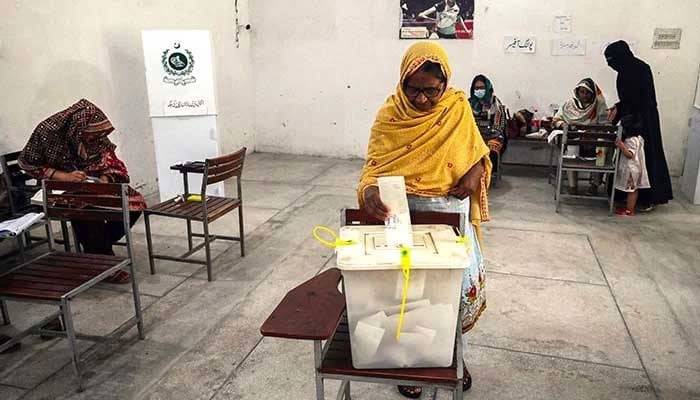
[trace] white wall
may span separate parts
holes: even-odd
[[[0,5],[0,89],[0,152],[21,149],[37,122],[84,96],[102,107],[119,130],[113,137],[136,182],[146,194],[156,190],[155,156],[148,111],[140,35],[141,29],[211,29],[214,43],[218,106],[218,129],[223,152],[245,145],[257,150],[350,157],[364,156],[370,127],[378,107],[395,88],[401,56],[411,42],[398,40],[398,0],[301,0],[294,2],[279,0],[257,0],[248,6],[249,0],[239,0],[240,22],[253,24],[253,31],[241,33],[240,49],[235,46],[234,0],[187,1],[127,0],[120,2],[1,0]],[[666,151],[673,175],[681,172],[688,131],[688,119],[700,57],[700,30],[695,21],[700,12],[700,1],[617,0],[563,1],[476,0],[476,41],[443,41],[451,56],[454,73],[453,85],[466,88],[475,73],[485,73],[493,79],[498,93],[512,109],[537,106],[543,109],[551,102],[562,103],[580,77],[591,76],[601,85],[611,103],[615,100],[614,72],[606,67],[600,51],[601,41],[622,37],[637,41],[637,54],[651,64],[655,72]],[[549,40],[557,36],[549,30],[554,15],[573,15],[573,35],[589,38],[589,56],[556,58],[549,56]],[[534,55],[504,55],[501,48],[504,34],[537,34],[539,51]],[[651,50],[651,40],[654,26],[684,28],[681,50]]]
[[[141,38],[141,29],[210,29],[214,44],[218,105],[218,130],[221,138],[221,150],[228,151],[243,146],[254,147],[254,137],[251,95],[252,91],[249,36],[245,31],[241,36],[240,48],[236,48],[234,0],[208,0],[205,7],[194,1],[137,0],[111,1],[63,0],[21,1],[0,1],[0,87],[3,93],[0,97],[0,152],[14,151],[22,148],[33,129],[42,119],[84,97],[93,101],[105,111],[118,131],[110,137],[118,146],[118,153],[126,162],[135,185],[148,195],[157,189],[153,140],[149,118]],[[248,23],[247,0],[238,0],[241,22]]]
[[[543,112],[551,102],[560,103],[570,96],[573,87],[582,77],[591,77],[601,86],[611,104],[617,100],[614,85],[615,73],[606,66],[602,53],[602,42],[622,38],[637,42],[636,54],[650,64],[654,70],[666,152],[672,174],[679,175],[682,169],[689,114],[700,58],[700,28],[696,22],[700,11],[700,1],[614,0],[564,1],[476,0],[475,41],[442,41],[450,55],[454,73],[452,85],[467,89],[474,74],[483,73],[493,79],[497,93],[511,109],[539,107]],[[264,0],[251,3],[251,17],[253,25],[252,52],[256,93],[255,120],[257,150],[340,156],[364,156],[370,128],[378,107],[395,88],[400,61],[404,50],[411,42],[397,40],[399,24],[398,0],[364,0],[342,1],[300,0],[292,3],[282,0]],[[588,54],[584,57],[550,57],[550,42],[554,37],[583,36],[588,38]],[[538,39],[538,52],[534,55],[506,55],[501,48],[505,34],[535,34]],[[654,27],[683,27],[681,50],[652,50],[651,45]],[[551,26],[554,15],[572,15],[574,31],[570,34],[553,34]]]

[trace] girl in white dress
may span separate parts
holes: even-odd
[[[619,162],[617,175],[615,183],[615,189],[622,191],[627,192],[626,208],[618,208],[615,214],[623,216],[634,216],[636,204],[638,197],[639,189],[651,188],[646,168],[644,148],[644,140],[641,135],[642,126],[639,118],[633,115],[627,115],[621,119],[623,129],[622,138],[625,140],[616,139],[616,145],[620,150],[623,156]]]

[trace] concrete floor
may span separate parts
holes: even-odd
[[[506,175],[491,194],[492,221],[485,226],[488,310],[469,338],[468,363],[475,385],[465,398],[494,399],[700,399],[700,209],[680,199],[647,215],[630,218],[608,217],[603,203],[566,204],[559,215],[554,213],[553,192],[542,171],[506,167]],[[258,328],[288,290],[333,264],[332,252],[311,238],[311,229],[319,223],[337,227],[340,208],[356,206],[355,187],[362,162],[287,155],[253,154],[246,160],[244,191],[248,255],[242,259],[237,244],[216,243],[216,281],[209,283],[199,266],[160,261],[156,276],[148,275],[142,222],[133,229],[145,311],[146,341],[137,341],[133,330],[120,342],[98,346],[80,342],[86,363],[86,391],[76,395],[66,340],[27,338],[20,352],[0,356],[0,399],[313,399],[312,350],[311,343],[261,338]],[[129,317],[131,302],[125,287],[105,285],[79,298],[75,307],[78,330],[99,335],[111,332]],[[156,248],[174,254],[185,249],[184,224],[162,219],[154,223]],[[50,310],[45,307],[10,304],[15,326],[0,327],[0,333],[10,333],[34,321]],[[391,386],[354,385],[353,399],[401,399]],[[217,222],[213,231],[237,233],[233,214]],[[327,385],[327,398],[335,398],[335,384]]]

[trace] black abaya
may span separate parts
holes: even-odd
[[[673,199],[671,182],[663,147],[659,116],[652,71],[649,65],[634,56],[625,41],[618,41],[608,46],[604,52],[610,66],[618,72],[617,81],[617,89],[619,100],[617,104],[617,115],[615,123],[625,115],[636,114],[641,120],[647,171],[651,187],[650,189],[640,189],[639,203],[644,204],[664,204]]]

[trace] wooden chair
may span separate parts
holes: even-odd
[[[184,193],[148,209],[144,212],[147,242],[151,274],[155,274],[154,259],[162,259],[197,264],[206,265],[208,281],[213,281],[210,243],[218,239],[240,242],[241,257],[245,255],[244,226],[242,204],[242,191],[241,178],[246,150],[245,147],[234,153],[206,160],[203,167],[178,168],[183,174]],[[154,254],[151,235],[150,215],[156,215],[187,220],[187,228],[188,251],[180,256],[173,256]],[[239,237],[220,235],[213,235],[209,233],[209,223],[238,208],[239,226]],[[237,198],[210,196],[206,194],[207,186],[224,181],[236,176],[237,188]],[[199,195],[199,199],[190,199],[191,194],[188,188],[187,173],[199,173],[203,174],[201,189]],[[201,222],[203,226],[203,233],[192,233],[191,221]],[[189,259],[190,256],[203,248],[205,249],[205,260]],[[195,246],[193,244],[193,237],[203,238],[203,242]]]
[[[54,251],[53,233],[49,230],[49,252],[14,268],[0,278],[0,309],[5,324],[10,324],[9,314],[5,304],[6,300],[27,303],[44,303],[58,306],[59,310],[0,346],[0,352],[12,346],[28,334],[37,333],[48,336],[67,337],[78,382],[78,391],[82,390],[82,377],[76,339],[101,341],[105,338],[76,334],[71,309],[71,300],[125,267],[129,268],[135,312],[134,318],[109,335],[113,338],[129,330],[133,325],[137,326],[140,340],[144,337],[139,290],[134,266],[129,221],[129,209],[128,186],[124,184],[108,184],[43,181],[45,211],[48,220],[111,221],[121,221],[124,225],[127,253],[126,257]],[[41,329],[45,324],[57,317],[61,318],[64,331],[52,331]],[[66,191],[62,195],[55,191]]]
[[[43,212],[43,207],[31,204],[31,199],[41,188],[41,184],[34,182],[33,184],[34,179],[25,173],[19,166],[18,161],[21,151],[16,151],[0,155],[0,168],[2,171],[2,178],[8,194],[8,201],[10,208],[9,218],[17,218],[31,212]],[[48,231],[50,226],[46,222],[44,229],[46,233],[46,237],[38,237],[34,236],[28,231],[21,237],[17,238],[21,257],[24,261],[24,252],[25,248],[30,249],[43,244],[48,243],[49,238]],[[56,242],[64,245],[65,251],[70,251],[69,230],[66,221],[61,221],[62,240],[56,240]]]
[[[341,381],[337,399],[351,400],[350,381],[380,383],[394,385],[409,385],[422,386],[425,391],[432,389],[434,399],[438,388],[446,389],[452,392],[454,400],[461,400],[463,395],[462,381],[463,371],[461,323],[457,324],[454,358],[452,367],[443,368],[379,369],[355,369],[352,364],[348,324],[345,312],[345,296],[338,289],[338,285],[341,280],[341,271],[334,267],[322,273],[293,289],[287,294],[261,327],[262,336],[314,341],[314,347],[316,400],[325,400],[324,381],[330,379]],[[458,213],[411,212],[412,224],[448,224],[457,230],[465,217]],[[341,211],[341,225],[376,225],[384,223],[369,216],[361,210],[347,209]]]
[[[562,182],[566,171],[593,173],[602,173],[605,179],[612,179],[613,184],[616,177],[620,154],[615,144],[616,139],[621,138],[622,128],[611,125],[592,125],[564,124],[564,130],[559,148],[559,156],[557,162],[555,199],[556,205],[555,212],[560,212],[561,198],[569,198],[603,200],[609,202],[609,215],[613,215],[614,201],[614,190],[602,196],[586,195],[579,195],[562,193]],[[586,145],[607,148],[607,155],[603,166],[596,165],[596,160],[586,160],[579,157],[573,159],[565,157],[567,146],[584,146]]]

